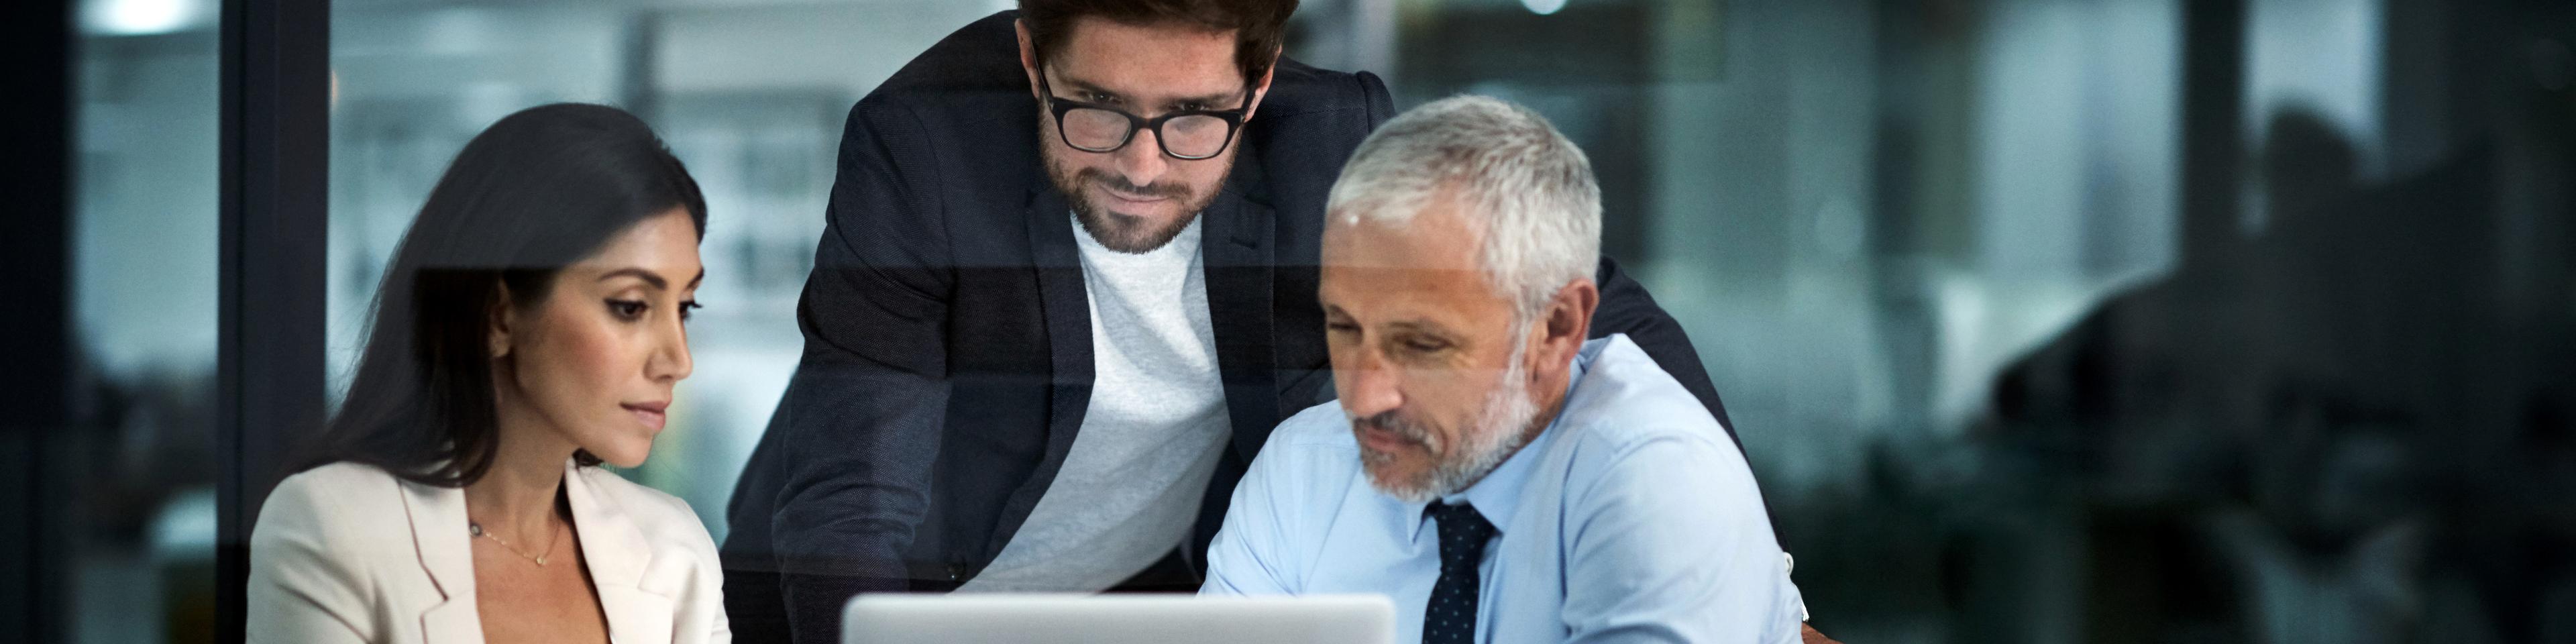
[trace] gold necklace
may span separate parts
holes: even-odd
[[[469,521],[469,532],[473,537],[490,539],[514,554],[530,560],[540,567],[544,567],[558,540],[556,536],[557,531],[550,531],[547,548],[543,553],[536,555],[530,555],[518,549],[505,540],[495,534],[485,531],[477,522]]]

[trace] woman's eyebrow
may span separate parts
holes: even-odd
[[[609,272],[600,276],[599,281],[604,281],[623,276],[631,276],[642,280],[657,289],[668,289],[668,283],[666,279],[651,271],[641,268],[626,268]],[[702,279],[703,273],[702,269],[700,276]]]

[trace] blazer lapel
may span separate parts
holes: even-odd
[[[1263,444],[1271,428],[1283,419],[1278,401],[1274,332],[1275,213],[1270,206],[1257,200],[1259,187],[1265,184],[1258,154],[1246,142],[1230,180],[1215,202],[1201,216],[1204,220],[1202,252],[1210,319],[1234,437],[1233,447],[1244,462],[1249,463]]]
[[[1072,212],[1062,196],[1049,186],[1032,190],[1024,215],[1027,222],[1032,265],[1039,283],[1040,312],[1047,330],[1051,369],[1048,380],[1050,408],[1045,457],[1023,485],[1016,489],[1003,507],[993,536],[979,561],[989,562],[1018,530],[1058,473],[1084,419],[1095,375],[1089,299],[1073,229]]]
[[[685,584],[692,562],[661,561],[635,519],[619,502],[594,485],[588,476],[615,476],[604,472],[586,471],[568,462],[564,483],[578,538],[608,624],[612,642],[619,644],[668,644],[672,639],[676,594]]]
[[[421,565],[443,596],[443,601],[424,611],[420,617],[422,641],[429,644],[479,644],[484,641],[476,600],[471,547],[463,490],[448,488],[403,481],[404,501]]]

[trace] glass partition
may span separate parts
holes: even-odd
[[[1320,67],[1378,72],[1402,108],[1461,92],[1502,96],[1542,112],[1588,153],[1603,188],[1605,249],[1685,327],[1731,413],[1818,627],[1847,642],[2576,642],[2576,517],[2576,275],[2576,14],[2549,2],[2412,0],[1305,0],[1290,28],[1287,54]],[[326,363],[331,399],[347,388],[386,262],[440,174],[469,138],[507,113],[561,100],[615,104],[649,121],[702,185],[711,215],[701,249],[709,274],[690,336],[695,362],[650,462],[624,476],[686,499],[720,542],[728,496],[804,348],[795,312],[819,237],[843,123],[853,104],[928,45],[1011,0],[346,0],[330,5]],[[217,447],[219,335],[221,153],[222,43],[215,0],[79,0],[71,4],[71,202],[63,244],[71,421],[36,457],[70,484],[40,559],[58,566],[60,641],[238,641],[217,629],[217,482],[243,465]]]
[[[70,375],[75,420],[46,462],[47,470],[80,482],[67,488],[64,552],[43,555],[63,565],[69,642],[215,642],[215,484],[220,466],[214,439],[217,347],[218,47],[214,1],[87,0],[73,4],[72,223],[68,242],[75,372]]]

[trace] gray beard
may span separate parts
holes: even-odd
[[[1468,431],[1454,449],[1446,449],[1438,436],[1406,421],[1384,425],[1423,444],[1438,461],[1427,475],[1411,481],[1385,479],[1373,468],[1364,467],[1374,488],[1405,503],[1427,502],[1464,490],[1482,479],[1532,439],[1531,425],[1540,411],[1524,382],[1529,372],[1523,360],[1527,344],[1516,347],[1498,388],[1490,392]],[[1363,446],[1361,457],[1368,463],[1382,464],[1394,460],[1394,454],[1376,452]]]

